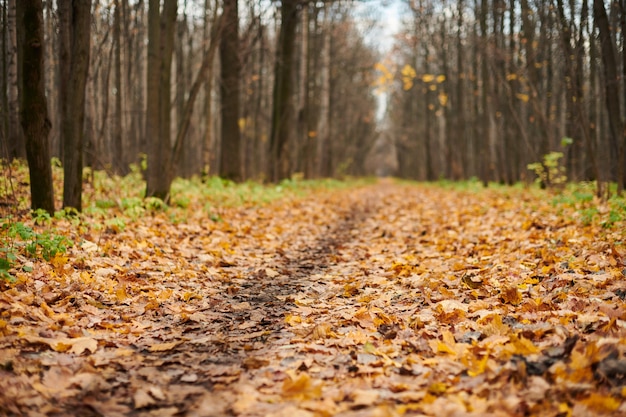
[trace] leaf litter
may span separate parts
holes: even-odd
[[[222,208],[217,222],[190,206],[186,221],[174,223],[161,211],[138,218],[124,229],[80,229],[68,223],[67,232],[77,243],[65,254],[33,263],[32,270],[15,272],[17,283],[3,283],[0,298],[0,415],[175,416],[403,416],[525,416],[626,415],[626,332],[624,227],[605,228],[579,221],[574,210],[552,207],[543,194],[513,189],[471,191],[385,182],[349,190],[321,191],[260,206]]]

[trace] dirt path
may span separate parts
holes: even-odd
[[[0,293],[0,415],[83,416],[235,416],[558,415],[626,413],[623,405],[625,364],[623,259],[615,245],[624,232],[597,231],[553,213],[547,204],[522,193],[448,191],[432,187],[410,187],[385,183],[349,191],[326,192],[265,207],[222,211],[222,221],[212,223],[201,212],[173,228],[164,216],[146,219],[122,232],[104,231],[98,236],[84,236],[89,241],[63,261],[39,265],[30,279]]]

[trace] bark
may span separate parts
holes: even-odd
[[[225,0],[223,5],[224,27],[221,38],[220,45],[221,79],[220,89],[221,105],[221,144],[220,175],[224,178],[236,181],[242,180],[241,144],[241,134],[239,126],[239,98],[241,66],[239,52],[239,31],[238,2]]]
[[[594,22],[599,31],[604,78],[605,98],[605,103],[608,114],[611,141],[608,145],[614,157],[611,160],[611,167],[616,168],[618,188],[618,193],[621,193],[624,187],[624,150],[626,143],[621,116],[620,107],[618,66],[615,47],[612,39],[610,26],[603,0],[594,0],[593,8],[594,12]]]
[[[17,22],[19,66],[21,72],[20,97],[20,109],[21,123],[25,138],[26,152],[30,174],[31,206],[33,210],[42,209],[53,215],[54,208],[53,188],[48,137],[50,130],[50,123],[47,112],[47,103],[45,94],[44,59],[43,5],[41,0],[20,0],[17,5]]]
[[[331,162],[329,157],[330,151],[330,110],[331,98],[330,89],[331,67],[330,51],[331,45],[330,20],[330,8],[327,3],[324,7],[324,17],[322,25],[322,40],[320,66],[320,97],[319,112],[317,130],[317,140],[316,159],[317,171],[316,173],[318,177],[327,177],[331,175]]]
[[[175,70],[176,77],[174,81],[175,87],[175,106],[176,122],[178,126],[180,126],[183,118],[185,103],[185,96],[187,92],[187,82],[186,75],[187,67],[185,63],[185,53],[190,56],[191,55],[191,50],[185,50],[185,40],[187,21],[186,11],[184,9],[181,18],[176,23],[175,56]],[[188,164],[185,164],[177,174],[184,176]]]
[[[159,0],[149,0],[148,30],[148,63],[147,86],[148,90],[146,120],[146,132],[148,143],[148,167],[146,191],[146,196],[159,198],[167,202],[169,198],[169,189],[171,182],[169,164],[171,160],[171,138],[170,134],[171,120],[170,112],[171,108],[170,88],[172,55],[174,39],[174,32],[177,10],[177,0],[165,0],[162,13]]]
[[[297,26],[297,0],[284,0],[281,5],[281,23],[278,41],[274,75],[274,80],[270,143],[270,154],[268,160],[268,180],[276,182],[288,177],[290,172],[290,156],[288,146],[288,139],[293,117],[292,103],[293,87],[292,75],[294,54],[295,38]]]
[[[308,156],[311,152],[311,145],[308,133],[308,117],[309,111],[308,102],[308,74],[309,58],[308,54],[309,44],[309,20],[309,7],[306,3],[302,5],[302,22],[300,52],[299,96],[298,111],[298,137],[301,144],[298,150],[298,165],[297,170],[307,175]]]
[[[62,11],[70,13],[65,22],[68,26],[65,41],[69,40],[69,46],[67,50],[70,54],[64,62],[67,68],[62,67],[63,73],[68,75],[64,100],[60,103],[62,111],[61,130],[63,137],[63,150],[64,183],[63,202],[64,207],[72,207],[81,211],[83,153],[84,137],[85,93],[89,61],[91,10],[91,0],[73,0],[69,8]]]
[[[122,120],[123,116],[122,101],[123,90],[122,83],[122,67],[121,58],[122,54],[121,41],[121,35],[122,17],[120,0],[114,0],[113,46],[114,48],[114,64],[115,83],[114,98],[115,114],[113,120],[112,128],[113,167],[116,173],[122,174],[126,174],[126,163],[124,157],[124,150],[122,138]]]
[[[18,78],[18,72],[16,18],[16,0],[8,0],[7,11],[7,83],[8,105],[7,109],[8,115],[8,140],[9,148],[8,156],[10,159],[17,158],[22,158],[26,156],[24,138],[22,130],[20,126],[19,113]]]

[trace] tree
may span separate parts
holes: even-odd
[[[298,0],[283,0],[281,4],[281,20],[275,64],[270,143],[267,178],[272,181],[278,181],[288,177],[290,173],[290,156],[288,146],[288,139],[292,126],[292,96],[294,88],[292,77],[296,32],[298,20],[297,15],[298,10],[297,6]]]
[[[613,157],[610,162],[611,169],[617,173],[618,194],[624,189],[624,173],[626,137],[623,127],[620,108],[619,87],[618,61],[616,55],[615,45],[614,45],[609,21],[604,4],[603,0],[594,0],[593,7],[594,19],[595,24],[599,31],[600,42],[604,74],[605,102],[608,115],[610,130],[610,138],[609,145]]]
[[[7,91],[8,95],[7,100],[8,105],[6,109],[8,117],[7,136],[9,148],[8,158],[23,158],[25,155],[25,147],[23,133],[20,126],[19,116],[18,73],[16,19],[16,4],[17,0],[9,0],[7,6],[7,36],[6,40],[7,44]]]
[[[148,141],[148,165],[146,183],[146,196],[159,198],[165,201],[169,201],[169,190],[171,183],[170,175],[171,139],[170,134],[171,118],[170,113],[171,107],[170,88],[172,55],[174,40],[174,33],[177,10],[177,0],[165,0],[162,12],[159,0],[149,0],[148,29],[148,60],[147,85],[146,134]]]
[[[21,124],[25,138],[26,152],[30,174],[31,206],[33,210],[42,209],[52,214],[54,210],[53,188],[48,137],[50,130],[50,123],[47,112],[47,104],[44,87],[44,50],[43,7],[42,0],[20,0],[17,4],[18,67],[21,72],[21,82],[19,86]]]
[[[63,207],[72,207],[81,212],[81,209],[84,134],[85,94],[89,64],[91,18],[91,0],[74,0],[70,2],[59,2],[59,10],[60,26],[59,30],[60,70],[62,75],[59,93],[61,114],[60,122],[63,139],[63,162],[64,174]]]
[[[239,88],[241,68],[239,53],[239,35],[238,2],[225,0],[223,4],[223,11],[224,29],[221,36],[220,46],[221,78],[220,90],[221,96],[221,150],[220,173],[223,178],[238,181],[242,180],[241,143],[241,137],[239,123]]]

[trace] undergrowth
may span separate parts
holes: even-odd
[[[188,179],[178,178],[172,183],[170,205],[156,198],[144,198],[145,184],[140,166],[131,164],[129,174],[122,176],[112,175],[102,170],[83,169],[83,214],[72,210],[58,210],[53,217],[44,211],[30,212],[28,169],[25,163],[17,161],[10,164],[0,161],[0,167],[5,174],[0,182],[0,280],[13,280],[13,270],[25,268],[27,260],[41,258],[47,261],[64,252],[73,245],[73,241],[57,230],[62,228],[78,235],[87,234],[91,231],[103,231],[109,233],[121,233],[136,220],[145,216],[164,216],[173,224],[183,223],[192,215],[202,215],[213,222],[221,221],[220,208],[264,205],[283,198],[297,198],[319,190],[347,188],[372,183],[375,179],[358,179],[336,180],[332,179],[306,180],[298,175],[277,184],[265,184],[255,181],[236,183],[216,177],[195,177]],[[56,207],[62,207],[63,172],[60,163],[52,163]]]

